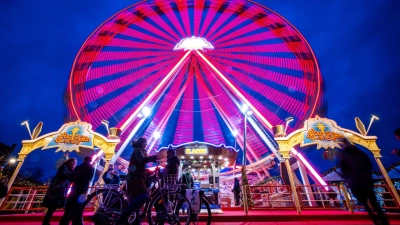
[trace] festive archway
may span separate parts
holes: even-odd
[[[360,132],[360,133],[338,126],[335,121],[317,116],[315,118],[311,118],[305,121],[303,128],[298,129],[286,136],[283,125],[276,126],[275,139],[279,146],[279,152],[285,160],[285,165],[286,165],[296,205],[299,212],[300,208],[298,197],[296,194],[294,180],[290,168],[289,160],[292,156],[290,154],[299,155],[298,151],[293,148],[300,143],[300,146],[317,145],[317,148],[334,148],[336,147],[341,148],[339,144],[345,139],[346,139],[354,144],[358,144],[366,148],[372,153],[377,164],[391,190],[395,197],[397,202],[400,204],[400,197],[397,191],[387,173],[380,160],[381,154],[376,142],[377,138],[376,136],[368,136],[364,126],[360,120],[356,117],[356,125]]]
[[[64,124],[58,131],[53,132],[37,137],[41,130],[42,122],[35,129],[31,140],[22,140],[22,148],[18,154],[17,165],[9,181],[8,186],[10,189],[23,164],[26,157],[32,152],[38,149],[44,150],[52,148],[57,148],[56,152],[61,151],[65,152],[69,151],[70,152],[75,151],[79,152],[79,147],[82,147],[93,150],[95,146],[99,148],[104,152],[106,163],[103,172],[107,170],[109,163],[114,155],[116,146],[120,141],[116,133],[112,133],[108,138],[92,130],[92,124],[79,121]]]

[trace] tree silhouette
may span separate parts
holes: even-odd
[[[41,167],[29,167],[21,171],[21,175],[26,178],[29,179],[34,180],[38,182],[43,183],[44,169]]]

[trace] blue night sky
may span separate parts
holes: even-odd
[[[369,134],[378,136],[378,146],[382,149],[383,163],[386,167],[397,162],[400,158],[389,154],[394,147],[400,148],[400,143],[393,137],[393,131],[400,126],[400,102],[397,98],[400,94],[400,60],[399,53],[400,20],[398,19],[399,1],[379,0],[339,0],[331,1],[309,0],[264,0],[259,2],[281,15],[294,25],[304,36],[311,46],[318,59],[325,85],[324,102],[327,106],[326,116],[334,120],[342,127],[355,130],[354,117],[358,116],[367,127],[372,113],[379,116],[380,120],[374,123]],[[28,118],[32,129],[40,121],[44,122],[42,134],[58,130],[64,122],[65,112],[64,95],[73,61],[79,49],[87,38],[101,23],[120,10],[136,2],[124,0],[103,0],[89,1],[85,0],[55,1],[5,1],[0,4],[0,26],[3,33],[0,38],[1,97],[0,142],[10,145],[14,143],[18,144],[16,152],[20,150],[21,140],[30,138],[27,130],[19,124]],[[45,176],[50,176],[53,172],[55,162],[62,154],[55,155],[51,149],[44,152],[37,150],[25,160],[24,167],[43,166],[47,171]],[[314,149],[307,149],[305,154],[320,173],[334,166],[334,162],[327,163],[321,159],[323,150],[318,151]],[[101,127],[98,132],[105,134],[105,129]]]

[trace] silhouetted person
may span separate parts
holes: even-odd
[[[240,191],[241,193],[240,184],[238,178],[235,177],[234,180],[234,185],[232,191],[234,193],[235,205],[235,206],[239,206],[240,204]]]
[[[46,194],[46,197],[44,198],[42,206],[47,208],[47,211],[41,225],[49,225],[52,216],[56,209],[61,208],[65,206],[66,197],[70,182],[72,173],[76,166],[77,162],[76,158],[71,158],[66,161],[59,167],[55,176],[50,184]]]
[[[115,185],[119,185],[120,183],[120,178],[116,171],[114,169],[114,165],[112,164],[110,164],[108,170],[104,173],[102,177],[104,181],[105,184]]]
[[[374,190],[374,185],[372,175],[372,164],[367,154],[353,145],[346,145],[342,153],[339,166],[340,165],[343,177],[347,183],[352,192],[354,196],[364,207],[373,221],[377,225],[388,225],[389,223],[377,201]],[[368,204],[368,199],[378,214],[376,216],[371,209]]]
[[[400,128],[398,128],[394,131],[394,135],[396,139],[400,141]],[[391,151],[391,155],[392,154],[399,156],[400,156],[400,149],[396,148],[395,148]]]
[[[176,156],[176,152],[172,149],[168,149],[167,152],[167,158],[165,167],[163,171],[159,174],[161,179],[162,179],[162,186],[166,185],[165,188],[170,188],[175,185],[177,185],[180,163],[180,159]],[[159,225],[163,225],[165,222],[165,214],[166,210],[163,203],[157,204],[157,203],[153,206],[155,206],[156,212],[156,224]],[[178,204],[178,208],[182,207]],[[171,185],[173,186],[168,186]]]
[[[156,162],[157,158],[156,154],[152,156],[147,156],[147,152],[145,148],[147,146],[147,142],[146,138],[140,138],[136,141],[132,141],[132,146],[134,149],[131,155],[130,161],[129,163],[128,174],[130,178],[128,181],[128,189],[130,197],[130,202],[128,206],[117,221],[117,224],[128,224],[128,216],[135,210],[139,209],[145,202],[149,198],[146,188],[146,176],[147,178],[146,169],[146,164],[150,162]],[[140,224],[140,220],[138,216],[137,219],[131,224]]]
[[[168,174],[174,175],[178,175],[179,172],[180,160],[176,155],[176,152],[172,149],[168,149],[167,152],[167,163],[162,173],[163,175]]]
[[[188,169],[186,169],[186,171],[182,174],[181,183],[185,185],[184,188],[191,189],[195,188],[194,187],[194,181],[193,177]]]
[[[0,180],[0,200],[6,196],[8,192],[8,185],[7,187],[8,180],[5,176],[4,178]]]
[[[86,200],[86,193],[88,189],[90,182],[94,175],[94,169],[91,163],[92,157],[86,156],[83,163],[76,167],[73,171],[71,176],[71,180],[72,184],[71,191],[68,196],[64,213],[60,221],[60,225],[68,225],[71,219],[73,221],[73,225],[83,225],[81,210],[83,210],[81,207],[83,202]]]

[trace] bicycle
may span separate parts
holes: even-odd
[[[160,224],[167,224],[178,225],[182,224],[189,225],[191,221],[191,207],[190,203],[186,197],[180,193],[181,189],[179,184],[175,183],[171,184],[169,180],[163,181],[159,178],[159,166],[158,163],[154,175],[154,180],[153,185],[150,186],[149,197],[142,208],[132,213],[128,220],[131,223],[137,219],[147,218],[149,225]],[[95,191],[89,195],[81,207],[93,206],[95,213],[93,217],[95,224],[115,224],[118,219],[129,203],[128,188],[127,182],[129,176],[121,177],[125,181],[122,187],[113,187],[111,186],[103,188],[99,187],[95,187]],[[185,202],[189,207],[186,213],[181,213],[177,205],[183,205]],[[176,189],[171,189],[171,185],[175,185]]]
[[[199,222],[202,224],[211,225],[212,217],[212,215],[210,205],[206,197],[205,196],[203,191],[200,191],[200,211],[205,208],[207,216],[199,216],[199,213],[194,213],[193,205],[192,208],[192,214],[190,220],[191,223],[195,225],[199,223]]]

